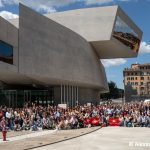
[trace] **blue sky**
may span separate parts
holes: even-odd
[[[131,18],[142,30],[143,32],[143,36],[142,43],[141,45],[139,54],[137,58],[123,59],[124,58],[119,59],[109,60],[104,60],[103,63],[106,69],[106,73],[109,82],[111,80],[117,83],[118,88],[123,88],[123,70],[125,67],[129,67],[133,63],[150,63],[150,10],[150,0],[0,0],[0,15],[5,18],[8,19],[14,18],[18,17],[18,3],[21,2],[30,7],[41,13],[47,13],[51,12],[64,11],[74,9],[84,8],[91,7],[95,7],[113,5],[120,5],[121,7]]]

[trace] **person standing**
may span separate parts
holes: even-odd
[[[6,136],[7,132],[6,127],[6,122],[5,117],[3,117],[1,123],[0,121],[0,125],[2,130],[3,141],[6,141]]]

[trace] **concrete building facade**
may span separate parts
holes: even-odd
[[[122,11],[120,7],[116,6],[82,9],[57,13],[42,15],[21,4],[19,6],[19,18],[17,19],[7,21],[0,17],[0,72],[1,90],[0,94],[1,98],[1,103],[11,106],[20,106],[25,102],[29,102],[34,101],[38,103],[46,104],[53,103],[57,104],[62,103],[70,105],[68,106],[73,106],[77,103],[84,103],[89,102],[98,103],[100,93],[109,91],[104,67],[100,60],[103,58],[135,57],[137,56],[141,38],[142,38],[142,32],[126,14]]]

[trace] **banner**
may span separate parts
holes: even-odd
[[[95,125],[99,125],[100,123],[100,118],[98,117],[94,117],[92,118],[85,118],[84,123],[84,124],[89,125],[87,124]]]
[[[120,123],[119,118],[109,118],[108,122],[109,124],[109,126],[120,126]]]

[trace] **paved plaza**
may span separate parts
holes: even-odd
[[[150,129],[148,128],[135,128],[113,127],[107,127],[105,128],[95,127],[93,128],[88,128],[73,130],[60,130],[58,131],[54,130],[33,132],[29,131],[25,132],[26,131],[20,132],[12,132],[8,133],[8,135],[7,142],[3,142],[1,138],[0,141],[0,149],[7,150],[25,150],[29,149],[40,150],[50,150],[48,149],[55,150],[78,150],[82,149],[91,150],[149,150],[150,148]],[[148,142],[149,146],[143,144],[147,144]]]
[[[70,130],[46,130],[42,131],[42,130],[34,132],[30,131],[23,131],[15,132],[13,131],[8,133],[7,138],[8,136],[6,143],[5,141],[4,143],[0,137],[0,150],[20,150],[31,149],[39,147],[42,147],[46,145],[53,144],[74,138],[78,138],[77,137],[92,133],[93,132],[100,129],[102,127],[95,127],[91,128],[86,128]]]
[[[7,135],[8,137],[6,142],[10,142],[15,141],[25,140],[29,138],[29,139],[43,136],[48,135],[52,133],[56,132],[56,130],[47,130],[49,131],[46,130],[45,131],[33,132],[29,132],[28,130],[26,134],[26,131],[20,132],[16,132],[14,135],[16,136],[13,136],[14,131],[13,133],[13,131]],[[0,143],[5,143],[1,140],[3,139],[0,139]]]
[[[111,127],[106,127],[108,128],[103,128],[97,131],[87,135],[77,138],[63,142],[52,145],[47,145],[49,146],[41,147],[33,150],[57,150],[150,150],[150,129],[148,128],[131,128]],[[144,145],[145,143],[149,143],[149,146]]]

